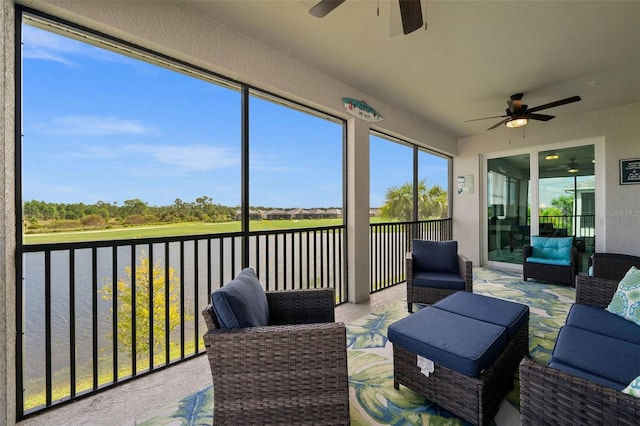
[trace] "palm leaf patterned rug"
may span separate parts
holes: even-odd
[[[393,373],[392,346],[387,337],[387,326],[408,315],[405,301],[398,301],[388,306],[382,311],[369,314],[347,325],[347,337],[351,424],[356,425],[431,425],[444,426],[469,424],[403,386],[398,390],[393,389]],[[575,290],[569,287],[534,281],[524,282],[520,274],[493,270],[476,266],[474,270],[474,292],[499,298],[527,304],[530,308],[530,334],[529,343],[530,355],[538,362],[547,363],[560,327],[564,324],[571,304],[575,299]],[[190,425],[213,424],[213,387],[208,387],[138,421],[137,425]],[[514,389],[508,393],[494,422],[499,426],[507,424],[518,424],[519,388],[517,373],[514,377]]]

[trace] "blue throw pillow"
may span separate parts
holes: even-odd
[[[268,302],[264,290],[260,284],[254,270],[250,268],[245,268],[240,272],[236,278],[219,289],[213,292],[212,297],[212,301],[216,315],[221,328],[228,329],[261,326],[265,326],[269,324],[269,311]]]
[[[457,255],[458,245],[457,241],[433,241],[413,239],[413,254],[414,270],[422,271],[456,273],[458,272],[458,260]]]

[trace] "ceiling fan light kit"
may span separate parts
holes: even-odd
[[[556,116],[536,113],[539,111],[579,101],[582,99],[578,96],[575,96],[530,108],[526,104],[522,104],[523,93],[518,93],[511,96],[507,102],[508,107],[505,111],[505,115],[480,118],[476,119],[468,120],[466,122],[476,121],[495,118],[503,118],[505,119],[486,129],[491,130],[496,128],[503,124],[510,128],[517,128],[525,126],[530,120],[545,121],[549,121]]]
[[[545,160],[556,160],[560,158],[560,155],[556,153],[552,154],[549,154],[545,156]]]
[[[579,171],[577,162],[576,164],[575,162],[575,158],[571,158],[571,162],[568,165],[568,167],[567,172],[572,173],[576,173]]]
[[[514,118],[505,122],[505,125],[510,128],[519,128],[524,126],[530,121],[526,118]]]

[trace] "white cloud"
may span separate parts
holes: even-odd
[[[119,156],[115,150],[111,149],[101,146],[90,145],[82,146],[80,151],[73,152],[69,153],[69,157],[84,159],[113,159]]]
[[[92,136],[104,136],[126,134],[156,134],[158,130],[147,126],[137,120],[127,119],[123,119],[115,117],[95,116],[67,116],[54,119],[47,123],[42,123],[36,126],[47,133],[56,134]]]
[[[179,167],[185,169],[200,171],[238,167],[240,163],[240,156],[238,152],[224,147],[219,147],[204,145],[193,144],[191,145],[130,145],[124,149],[128,152],[139,152],[161,164]]]

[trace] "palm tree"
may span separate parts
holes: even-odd
[[[443,188],[438,185],[433,186],[427,190],[424,181],[419,182],[418,194],[419,200],[418,206],[419,210],[419,219],[445,218],[448,217],[448,194]]]
[[[412,219],[412,186],[409,182],[399,187],[395,186],[391,186],[387,191],[385,197],[385,204],[382,206],[381,211],[382,216],[386,218],[391,218],[409,221]]]
[[[406,183],[400,186],[391,186],[387,191],[385,197],[385,202],[381,209],[382,216],[386,218],[408,221],[412,220],[413,214],[412,202],[413,198],[413,187],[411,183]],[[437,218],[447,217],[448,213],[448,203],[447,192],[437,184],[428,189],[425,180],[421,180],[418,184],[418,213],[420,219]]]

